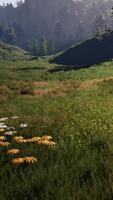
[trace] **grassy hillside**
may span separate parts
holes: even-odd
[[[17,60],[26,60],[31,59],[31,57],[30,53],[17,47],[7,44],[0,42],[0,60],[14,60],[12,61]]]
[[[78,68],[84,67],[88,67],[93,65],[102,63],[103,62],[111,60],[113,57],[113,32],[105,35],[103,35],[99,38],[92,38],[86,41],[72,47],[56,56],[52,61],[53,62],[62,65],[70,66],[74,66]]]
[[[4,123],[9,127],[13,127],[16,132],[11,136],[6,136],[7,129],[0,130],[0,136],[5,136],[5,140],[9,145],[3,147],[0,141],[0,200],[88,200],[113,200],[113,189],[112,185],[113,179],[113,96],[113,61],[106,62],[88,68],[76,70],[67,70],[55,71],[63,66],[52,64],[47,61],[51,58],[45,58],[36,60],[18,61],[0,61],[0,120],[4,117],[8,118]],[[52,146],[46,144],[32,143],[17,143],[14,139],[15,136],[23,136],[26,140],[35,137],[41,137],[45,135],[51,135],[56,145]],[[23,163],[19,165],[13,165],[11,161],[15,158],[28,156],[34,156],[38,159],[36,163]],[[20,150],[19,154],[15,155],[9,155],[7,151],[15,148]],[[21,128],[19,124],[27,124],[27,128]],[[12,118],[12,116],[18,116],[18,118]]]

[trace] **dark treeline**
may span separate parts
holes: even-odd
[[[25,2],[20,1],[15,9],[12,4],[8,4],[0,7],[0,39],[4,41],[18,45],[29,50],[34,54],[46,55],[65,48],[72,44],[88,38],[96,34],[97,31],[104,31],[110,27],[112,27],[111,10],[113,6],[113,1],[111,0],[105,1],[107,0],[74,0],[76,1],[70,0],[25,0]]]

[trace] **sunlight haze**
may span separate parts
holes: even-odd
[[[4,5],[2,4],[6,3],[4,4],[11,3],[14,5],[17,5],[15,4],[19,1],[17,0],[0,0],[0,5]]]

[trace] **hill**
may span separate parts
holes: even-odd
[[[75,66],[78,68],[87,67],[104,62],[112,59],[113,57],[113,32],[110,32],[112,33],[102,35],[102,36],[97,38],[95,37],[83,42],[73,46],[72,47],[56,56],[51,62],[68,66]]]
[[[26,51],[22,49],[15,46],[10,45],[5,43],[0,42],[0,60],[28,60],[32,58],[29,52]]]

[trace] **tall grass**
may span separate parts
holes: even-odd
[[[67,92],[65,96],[33,96],[31,92],[33,88],[30,83],[30,81],[38,77],[42,78],[41,80],[47,79],[47,81],[51,80],[50,75],[53,80],[78,79],[83,79],[99,77],[100,74],[103,78],[107,69],[107,76],[111,73],[112,69],[111,65],[107,68],[101,66],[100,69],[93,68],[76,71],[64,72],[51,75],[47,71],[35,73],[35,77],[31,72],[24,72],[28,75],[16,71],[17,63],[9,63],[10,71],[6,66],[6,64],[1,63],[1,68],[7,76],[3,75],[0,84],[0,117],[9,117],[7,124],[10,126],[14,126],[17,131],[17,135],[27,138],[34,136],[41,136],[47,134],[52,136],[57,145],[56,147],[52,148],[35,144],[17,144],[14,140],[8,148],[0,147],[0,200],[66,200],[113,200],[113,140],[113,105],[112,80],[108,80],[98,84],[95,89],[91,88],[70,93]],[[11,148],[18,148],[21,150],[20,157],[27,156],[35,156],[38,158],[38,162],[34,164],[15,166],[11,165],[11,159],[12,159],[18,156],[10,156],[6,154],[6,151]],[[28,127],[25,129],[20,129],[20,123],[27,123]],[[21,90],[28,88],[26,95],[21,95]],[[10,118],[10,117],[17,114],[19,118],[15,120]],[[25,81],[28,76],[29,82]],[[14,75],[15,79],[11,80]]]

